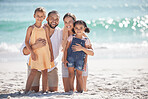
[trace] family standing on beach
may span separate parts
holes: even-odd
[[[89,33],[90,31],[86,23],[82,20],[76,20],[76,18],[72,13],[68,13],[63,17],[64,25],[63,30],[56,26],[58,26],[60,17],[58,12],[57,11],[53,11],[49,12],[47,18],[46,17],[46,12],[44,8],[40,7],[35,9],[34,13],[35,23],[32,25],[28,27],[26,35],[25,41],[21,48],[21,51],[23,55],[30,55],[27,65],[28,67],[28,80],[27,78],[25,93],[29,93],[27,92],[32,91],[38,92],[39,91],[40,81],[40,77],[42,73],[42,92],[50,91],[53,92],[58,90],[58,70],[56,66],[57,66],[58,62],[57,63],[57,58],[60,52],[64,53],[63,54],[62,61],[62,72],[63,84],[65,92],[73,92],[74,90],[74,80],[76,75],[76,91],[79,92],[87,91],[86,85],[88,74],[87,54],[93,56],[94,54],[91,43],[89,39],[85,33]],[[46,18],[47,24],[42,25],[42,21]]]

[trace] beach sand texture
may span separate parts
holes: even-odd
[[[63,99],[67,98],[76,99],[148,99],[148,59],[100,59],[96,60],[90,60],[88,64],[89,64],[89,74],[87,84],[88,91],[87,92],[79,93],[73,92],[75,93],[64,93],[62,79],[61,74],[61,70],[60,65],[58,66],[59,70],[59,87],[58,92],[49,92],[46,94],[41,94],[41,92],[37,93],[31,93],[27,95],[23,95],[22,92],[24,91],[22,91],[25,87],[25,85],[27,77],[27,67],[25,62],[7,62],[0,63],[0,98],[19,99],[40,99],[38,98],[47,99]]]
[[[0,99],[40,99],[95,99],[148,99],[148,0],[0,0],[0,14],[1,12],[0,19]],[[28,58],[20,55],[20,48],[25,39],[26,32],[28,26],[32,25],[35,21],[33,17],[34,9],[40,6],[45,8],[47,13],[52,10],[55,10],[59,12],[60,18],[58,27],[62,28],[64,27],[63,16],[68,12],[72,13],[79,19],[84,20],[87,24],[91,31],[88,35],[95,53],[93,57],[89,57],[88,62],[88,71],[89,69],[87,85],[88,91],[83,93],[65,93],[63,87],[62,77],[61,70],[61,65],[60,60],[58,65],[59,81],[59,88],[57,92],[50,92],[46,94],[36,93],[31,93],[27,95],[23,95],[22,93],[25,88],[27,77],[27,67],[26,63]],[[43,24],[48,23],[44,19]]]

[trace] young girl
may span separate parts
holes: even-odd
[[[41,70],[42,74],[42,88],[44,93],[47,89],[47,69],[49,69],[53,67],[54,66],[53,59],[54,61],[52,46],[49,36],[49,33],[47,27],[42,27],[42,21],[45,19],[46,15],[45,9],[41,7],[38,8],[37,7],[34,13],[34,17],[36,21],[35,24],[32,25],[28,27],[25,41],[26,46],[29,51],[30,51],[31,55],[30,59],[29,60],[29,64],[27,65],[31,66],[31,71],[29,75],[27,80],[25,93],[27,93],[30,89],[35,76],[38,70]],[[30,45],[34,44],[37,39],[39,39],[40,38],[45,39],[48,43],[44,47],[37,49],[33,51]]]
[[[79,21],[75,21],[73,26],[73,28],[74,26],[73,31],[76,35],[72,35],[68,37],[68,41],[64,52],[64,63],[65,67],[68,67],[69,77],[70,86],[70,90],[73,91],[74,89],[73,83],[74,73],[74,69],[76,69],[76,75],[78,82],[80,88],[76,90],[79,92],[83,92],[83,85],[82,72],[85,68],[86,70],[87,56],[84,52],[85,51],[81,51],[73,52],[72,50],[72,46],[77,44],[79,44],[84,47],[88,48],[90,43],[88,39],[88,38],[83,36],[85,31],[86,32],[89,33],[89,28],[87,28],[87,26],[85,22],[81,20],[77,20]]]

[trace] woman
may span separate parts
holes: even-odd
[[[68,36],[75,34],[72,32],[73,24],[76,20],[75,14],[74,16],[72,13],[68,13],[64,15],[63,19],[64,23],[63,34],[62,45],[63,49],[62,51],[64,52],[67,41]],[[68,78],[69,74],[68,75],[68,70],[69,69],[65,68],[63,61],[64,63],[64,58],[62,58],[62,75],[64,88],[65,92],[68,92],[70,90],[69,87],[69,82]],[[92,50],[92,48],[90,45],[89,49],[87,49],[78,44],[77,46],[73,46],[73,50],[75,51],[79,51],[83,50],[86,54],[91,55],[93,56],[94,54]],[[86,68],[86,71],[83,71],[83,75],[82,73],[83,79],[83,83],[84,85],[83,90],[86,91],[87,91],[86,86],[87,79],[88,75],[88,65]],[[77,82],[76,89],[79,89],[79,85]],[[74,77],[73,80],[74,82]],[[85,34],[84,36],[86,36]]]

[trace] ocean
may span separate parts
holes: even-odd
[[[76,15],[77,19],[82,19],[86,22],[91,31],[88,35],[90,39],[94,49],[95,54],[94,59],[103,58],[148,58],[148,0],[0,0],[0,38],[0,61],[8,61],[10,58],[10,56],[13,57],[17,56],[16,53],[18,53],[21,45],[25,39],[26,31],[29,25],[33,24],[35,20],[34,21],[33,15],[35,8],[43,6],[46,9],[47,13],[52,10],[57,10],[60,15],[60,20],[59,27],[62,28],[64,24],[63,23],[63,17],[68,11]],[[46,21],[42,22],[46,24]],[[17,60],[20,58],[15,59]]]

